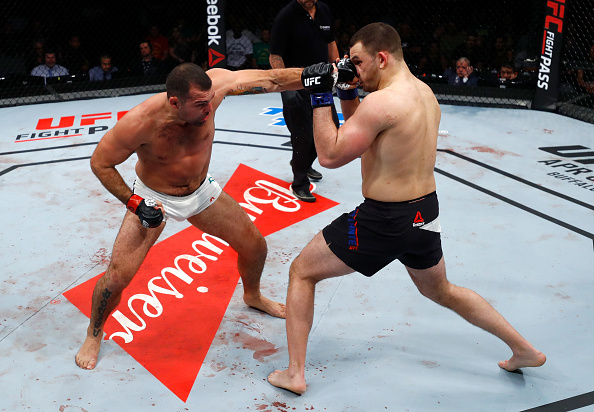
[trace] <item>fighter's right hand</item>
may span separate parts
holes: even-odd
[[[311,93],[318,93],[331,92],[336,80],[336,76],[333,74],[334,70],[333,64],[327,63],[319,63],[305,67],[300,78],[305,89]]]
[[[318,63],[304,68],[301,77],[302,83],[305,89],[311,93],[311,103],[313,108],[329,106],[333,103],[332,89],[337,79],[338,73],[335,72],[333,64],[327,63]]]
[[[146,228],[154,228],[159,226],[163,220],[163,212],[157,205],[156,201],[153,199],[145,199],[137,195],[133,194],[127,202],[127,209],[138,216],[142,225]]]
[[[351,62],[350,58],[346,57],[345,58],[338,60],[336,64],[338,72],[337,82],[336,87],[342,90],[347,90],[352,88],[357,85],[353,83],[357,75],[357,70],[355,65]]]

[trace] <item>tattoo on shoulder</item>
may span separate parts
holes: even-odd
[[[240,85],[235,89],[230,90],[227,95],[241,95],[256,94],[260,94],[267,93],[267,89],[263,87],[245,87]]]

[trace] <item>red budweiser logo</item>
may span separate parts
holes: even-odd
[[[239,279],[236,263],[237,254],[222,240],[191,227],[155,244],[132,282],[122,295],[121,303],[109,317],[105,325],[106,338],[115,341],[185,403],[221,322]],[[330,208],[338,203],[317,195],[317,202],[308,204],[297,201],[288,189],[289,184],[244,165],[240,165],[224,188],[243,207],[264,236],[268,235]],[[102,274],[64,293],[65,297],[84,313],[90,317],[92,289]]]

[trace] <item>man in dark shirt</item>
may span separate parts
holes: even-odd
[[[272,68],[302,67],[321,62],[334,62],[339,56],[331,26],[333,21],[329,8],[325,3],[315,0],[293,0],[277,14],[273,24],[270,43],[270,63]],[[305,202],[315,202],[316,198],[310,193],[310,180],[320,180],[323,176],[313,169],[312,165],[317,156],[313,136],[313,116],[309,92],[303,90],[282,92],[283,114],[290,133],[293,151],[291,163],[293,174],[292,190],[296,197]],[[332,111],[335,124],[339,125],[336,109],[332,104]]]
[[[460,57],[456,62],[456,66],[455,70],[448,68],[444,74],[448,80],[448,84],[453,86],[468,87],[476,87],[478,84],[478,76],[474,73],[474,69],[470,62],[468,58],[464,57]]]
[[[141,60],[139,67],[139,74],[146,76],[152,76],[156,75],[161,74],[161,63],[153,56],[152,51],[152,44],[148,41],[142,41],[139,46],[140,50]]]

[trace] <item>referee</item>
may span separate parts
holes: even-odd
[[[270,66],[275,69],[289,67],[303,67],[322,62],[334,62],[339,56],[332,28],[332,17],[328,6],[320,0],[292,0],[276,15],[272,28],[270,44]],[[321,179],[322,175],[311,167],[317,156],[313,136],[313,116],[309,92],[303,90],[282,92],[283,114],[291,136],[292,156],[291,164],[293,173],[292,189],[295,196],[303,202],[315,202],[316,198],[310,191],[310,179],[316,181]],[[332,105],[333,120],[338,128],[339,124],[336,108]]]

